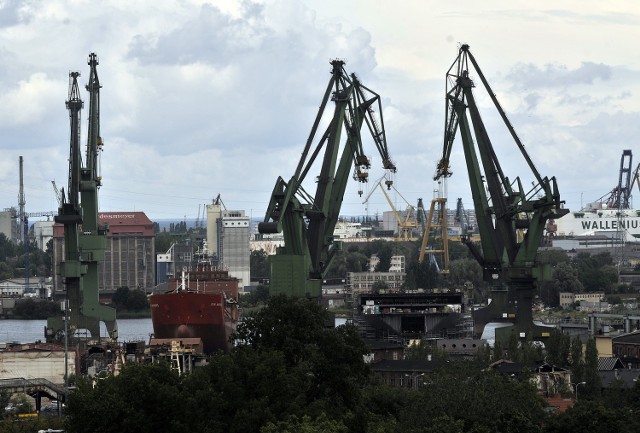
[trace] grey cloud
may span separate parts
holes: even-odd
[[[560,87],[567,87],[579,85],[591,85],[598,81],[608,81],[612,75],[612,67],[601,63],[583,62],[580,67],[571,70],[564,65],[547,65],[542,68],[532,64],[517,64],[505,78],[512,82],[514,87],[532,90],[533,89]]]
[[[14,26],[14,25],[30,21],[31,17],[29,10],[29,2],[18,0],[5,0],[0,3],[0,27],[2,28]]]
[[[223,13],[216,7],[205,4],[200,9],[198,14],[179,28],[154,40],[154,35],[138,35],[134,37],[129,50],[129,57],[137,58],[144,64],[187,64],[197,62],[202,62],[215,65],[228,63],[232,58],[237,57],[246,51],[257,51],[269,32],[259,20],[260,7],[245,8],[248,14],[239,19],[235,19]]]

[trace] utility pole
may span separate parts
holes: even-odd
[[[27,292],[29,288],[29,270],[28,227],[28,219],[25,212],[26,201],[24,192],[23,171],[23,157],[19,155],[19,192],[18,201],[19,207],[18,224],[18,237],[22,242],[24,250],[24,288]]]

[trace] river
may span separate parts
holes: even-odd
[[[0,320],[0,343],[16,342],[21,343],[32,343],[38,340],[44,341],[44,328],[46,324],[46,320]],[[144,318],[140,319],[117,319],[118,327],[118,342],[143,341],[148,342],[153,329],[151,318]],[[336,326],[344,324],[347,320],[343,318],[336,318],[335,321]],[[101,335],[104,336],[108,335],[104,323],[101,323]]]
[[[44,329],[46,324],[46,320],[0,320],[0,343],[14,342],[23,343],[32,343],[38,340],[44,341]],[[153,328],[151,318],[142,318],[140,319],[117,319],[119,340],[120,342],[137,341],[143,341],[148,342],[150,334],[153,332]],[[101,323],[101,335],[104,336],[108,335],[104,323]]]

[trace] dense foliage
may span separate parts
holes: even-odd
[[[268,305],[242,324],[237,331],[243,343],[231,353],[214,355],[207,366],[198,368],[191,374],[180,376],[166,365],[129,365],[119,375],[95,382],[81,382],[69,399],[67,414],[67,431],[72,433],[125,431],[146,432],[176,432],[275,433],[296,432],[317,433],[532,432],[569,433],[587,425],[592,433],[615,431],[624,433],[637,431],[640,412],[640,387],[617,390],[615,406],[606,406],[599,395],[585,395],[567,414],[547,413],[544,402],[530,383],[503,376],[486,368],[487,364],[448,360],[441,356],[442,367],[429,374],[421,375],[422,385],[416,389],[391,387],[377,382],[362,358],[367,351],[354,326],[327,327],[328,313],[313,302],[280,297],[271,298]],[[558,339],[558,352],[567,353],[566,344]]]
[[[5,234],[0,233],[0,280],[15,278],[20,278],[25,276],[25,268],[28,263],[28,275],[31,277],[47,277],[52,276],[52,253],[51,253],[52,241],[47,246],[47,251],[43,251],[39,249],[35,241],[30,241],[27,246],[17,244],[8,239]]]
[[[123,311],[138,312],[149,309],[149,303],[145,292],[141,290],[131,290],[127,287],[119,287],[116,291],[112,298],[112,303],[119,312]]]
[[[25,299],[18,299],[12,312],[11,318],[14,319],[42,320],[61,313],[61,307],[59,303],[51,301],[47,301],[38,299],[27,298]]]

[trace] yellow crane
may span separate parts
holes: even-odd
[[[362,203],[366,204],[374,191],[379,186],[392,210],[398,224],[398,234],[396,240],[414,240],[413,236],[413,232],[417,227],[417,223],[414,214],[414,208],[399,192],[392,184],[392,182],[383,175],[376,183]],[[396,193],[407,203],[407,207],[404,218],[401,215],[397,210],[382,184],[383,179],[389,191],[392,187]]]
[[[448,234],[447,228],[446,207],[447,198],[432,198],[430,209],[426,219],[419,256],[419,263],[422,264],[427,253],[435,265],[439,273],[445,274],[449,272]],[[437,263],[436,255],[441,255],[441,262]],[[431,235],[433,228],[433,237]]]

